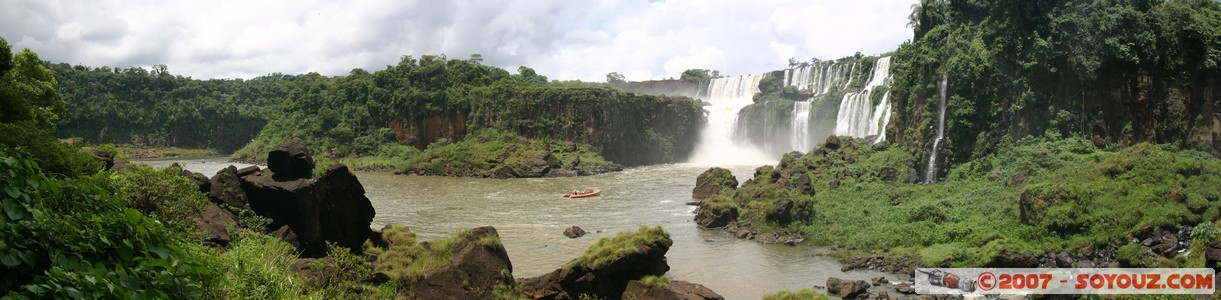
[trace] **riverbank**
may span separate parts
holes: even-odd
[[[955,166],[942,183],[917,185],[916,156],[892,147],[867,145],[861,140],[834,137],[809,154],[788,154],[777,165],[758,168],[751,179],[736,189],[724,190],[702,203],[696,221],[707,224],[719,217],[728,221],[705,227],[746,226],[765,232],[799,232],[810,244],[837,247],[847,267],[904,272],[911,268],[931,266],[955,267],[976,266],[1019,267],[1061,266],[1204,267],[1203,246],[1216,238],[1214,221],[1221,213],[1221,161],[1206,153],[1144,143],[1117,150],[1102,150],[1081,138],[1050,138],[1028,139],[1012,143],[998,153]]]

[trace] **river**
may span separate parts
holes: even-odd
[[[722,231],[700,230],[693,221],[694,206],[687,205],[697,176],[708,167],[685,164],[671,164],[629,168],[621,172],[583,177],[535,179],[485,179],[395,175],[387,173],[356,172],[377,213],[372,226],[379,228],[388,223],[403,223],[425,240],[451,235],[461,230],[484,225],[495,226],[510,257],[515,277],[531,277],[547,273],[582,254],[584,249],[603,237],[612,236],[617,232],[635,230],[641,225],[662,226],[675,242],[666,256],[672,269],[666,274],[669,278],[703,284],[729,299],[757,299],[770,292],[824,286],[828,277],[867,280],[875,276],[894,278],[892,274],[869,271],[841,272],[839,264],[826,248],[810,246],[764,245],[736,238]],[[158,168],[176,162],[190,170],[210,176],[231,164],[223,157],[138,160]],[[560,198],[564,191],[585,188],[603,189],[599,197],[575,199]],[[561,233],[574,224],[590,232],[584,237],[570,240]],[[753,167],[730,167],[741,182],[753,175]]]

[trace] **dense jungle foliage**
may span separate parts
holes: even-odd
[[[1099,147],[1121,147],[1147,141],[1221,153],[1221,95],[1221,3],[1207,0],[1009,1],[973,0],[960,1],[924,0],[914,7],[910,20],[915,39],[902,45],[894,54],[892,101],[896,112],[887,132],[896,142],[910,149],[927,149],[936,133],[938,84],[942,75],[948,76],[946,131],[950,166],[996,152],[1003,141],[1052,132],[1067,136],[1084,136]]]

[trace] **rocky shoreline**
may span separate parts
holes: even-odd
[[[635,232],[625,232],[599,241],[582,256],[547,274],[532,278],[513,278],[512,264],[495,228],[486,226],[466,230],[453,237],[418,243],[410,230],[400,225],[388,225],[378,231],[369,227],[376,213],[360,182],[346,166],[332,163],[321,176],[313,177],[314,162],[302,140],[291,139],[279,145],[268,154],[267,167],[253,166],[240,169],[231,166],[210,177],[184,170],[179,173],[200,187],[212,202],[200,214],[196,224],[205,234],[208,244],[224,251],[241,228],[257,231],[295,246],[299,257],[292,262],[292,270],[305,278],[328,278],[354,276],[357,282],[372,284],[393,283],[397,296],[412,299],[438,299],[442,298],[487,299],[506,295],[530,299],[574,299],[586,295],[607,299],[725,299],[703,285],[681,281],[642,281],[649,277],[663,276],[670,268],[664,255],[674,243],[660,227],[643,227]],[[328,245],[338,246],[362,258],[364,266],[373,272],[364,275],[343,274]],[[253,216],[267,218],[266,224],[253,224],[246,220]],[[346,293],[357,296],[366,290],[354,285]]]

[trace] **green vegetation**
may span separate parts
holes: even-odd
[[[180,147],[196,149],[210,149],[228,153],[249,142],[267,123],[269,110],[301,82],[321,78],[318,74],[296,75],[271,74],[248,80],[238,79],[222,79],[200,80],[170,74],[166,66],[158,65],[149,70],[142,68],[122,68],[74,66],[62,63],[46,64],[60,84],[60,91],[67,106],[58,122],[60,137],[80,137],[92,143],[106,143],[127,144],[138,148],[157,147]]]
[[[896,148],[872,148],[857,139],[839,138],[839,149],[822,148],[805,155],[787,155],[777,167],[760,167],[752,181],[736,191],[727,191],[709,200],[713,209],[739,211],[738,222],[768,231],[802,232],[812,243],[854,251],[883,249],[920,256],[928,266],[950,259],[955,266],[988,265],[1002,252],[1073,253],[1084,248],[1102,249],[1126,245],[1134,238],[1145,238],[1154,231],[1216,220],[1221,212],[1221,193],[1215,187],[1221,184],[1221,160],[1197,151],[1141,144],[1116,151],[1099,150],[1082,138],[1026,138],[1003,146],[1002,151],[955,167],[945,182],[931,185],[908,184],[908,165],[914,162],[911,154]],[[779,201],[792,201],[793,222],[784,224],[772,215]],[[796,184],[798,176],[808,176],[816,195],[807,197]],[[1136,255],[1129,246],[1128,263],[1139,262],[1144,250]],[[804,203],[812,203],[813,214],[801,215]],[[1200,236],[1212,235],[1206,224]]]
[[[1063,136],[1086,136],[1096,145],[1119,148],[1143,142],[1162,143],[1203,150],[1216,155],[1221,153],[1221,145],[1208,138],[1216,132],[1214,110],[1220,98],[1214,96],[1221,73],[1221,2],[1201,0],[1140,1],[1136,0],[1098,1],[965,1],[923,0],[913,10],[910,21],[916,37],[895,51],[891,98],[895,113],[887,134],[905,149],[926,149],[936,132],[938,85],[942,75],[948,76],[946,131],[948,165],[952,166],[1002,150],[1006,141],[1053,131]]]
[[[415,277],[422,276],[428,271],[447,265],[452,255],[452,247],[462,234],[449,238],[434,240],[427,243],[417,242],[415,234],[401,224],[394,224],[392,227],[382,233],[389,246],[384,249],[371,247],[366,250],[378,256],[375,270],[386,274],[393,278]]]
[[[480,129],[469,135],[462,142],[452,143],[441,141],[429,145],[427,149],[404,165],[404,170],[434,175],[488,177],[505,176],[499,173],[507,172],[508,177],[535,177],[542,176],[558,162],[563,168],[589,170],[609,170],[615,167],[587,146],[570,142],[535,140],[528,139],[514,133],[492,129]]]
[[[219,286],[223,288],[219,293],[224,297],[234,299],[281,299],[298,298],[308,294],[306,279],[291,271],[291,264],[296,257],[295,247],[279,239],[249,231],[242,231],[233,242],[233,248],[219,255],[218,263],[225,271],[225,276],[219,278],[222,282]]]
[[[782,291],[775,293],[768,294],[763,296],[763,300],[825,300],[829,297],[824,293],[814,291],[810,289],[800,289],[802,290],[790,291]]]
[[[8,68],[1,74],[6,82],[21,84],[0,87],[4,110],[0,128],[0,216],[0,288],[5,291],[4,299],[82,298],[107,298],[120,297],[166,299],[191,298],[224,299],[323,299],[341,298],[386,299],[394,297],[393,285],[373,286],[361,282],[373,273],[365,259],[343,251],[331,251],[332,262],[311,267],[323,275],[304,277],[290,267],[298,255],[294,246],[264,234],[239,228],[225,253],[207,246],[195,222],[208,200],[189,179],[180,176],[177,167],[157,170],[141,165],[130,165],[118,172],[103,170],[102,164],[84,151],[82,142],[62,142],[54,139],[54,123],[57,104],[42,97],[55,94],[55,82],[42,67],[28,49],[19,55],[18,67],[23,73],[12,73],[8,45],[0,38],[0,67]],[[256,216],[242,215],[239,225],[260,228],[267,222]],[[94,148],[114,153],[114,146],[104,145]]]
[[[603,238],[593,245],[587,248],[583,255],[568,263],[565,267],[581,266],[592,269],[597,269],[628,255],[641,253],[641,245],[649,245],[658,241],[669,239],[669,234],[659,226],[653,227],[643,226],[634,232],[621,232],[612,237]]]

